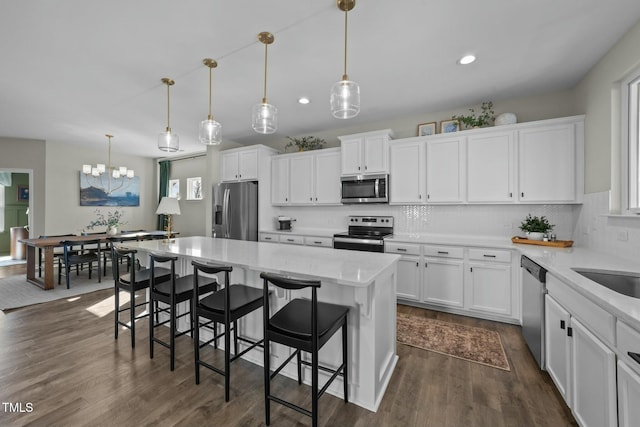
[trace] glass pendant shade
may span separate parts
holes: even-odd
[[[357,116],[360,110],[360,92],[359,85],[355,82],[347,80],[342,80],[337,82],[332,86],[330,98],[330,106],[332,115],[336,118],[341,119],[349,119]]]
[[[200,122],[199,133],[199,139],[201,143],[208,145],[217,145],[221,143],[221,124],[209,117],[208,119]]]
[[[160,133],[158,137],[158,148],[163,151],[168,152],[174,152],[178,151],[179,147],[179,136],[176,134],[171,132],[171,129],[167,128],[165,132]]]
[[[252,112],[252,127],[255,132],[263,134],[271,134],[276,132],[277,128],[277,108],[273,105],[264,102],[259,104],[254,105]]]

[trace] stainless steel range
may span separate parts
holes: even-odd
[[[393,230],[394,218],[390,216],[348,216],[348,232],[334,234],[333,242],[334,248],[375,252],[384,252],[384,238],[389,237],[393,235]]]

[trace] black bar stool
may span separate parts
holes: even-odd
[[[177,278],[175,272],[175,262],[179,260],[177,256],[163,256],[151,253],[150,258],[151,282],[150,293],[151,312],[149,316],[149,327],[150,359],[154,357],[154,341],[170,350],[170,370],[174,371],[175,349],[175,338],[193,331],[193,317],[191,313],[191,303],[187,306],[190,310],[178,316],[176,310],[178,304],[185,301],[191,301],[193,294],[194,279],[193,275],[188,275]],[[202,278],[199,282],[199,291],[201,295],[217,290],[217,282],[215,278]],[[170,273],[169,280],[158,282],[156,278],[156,272],[155,265],[159,264],[170,263]],[[169,322],[170,336],[169,344],[154,335],[155,328]],[[177,319],[189,315],[190,328],[177,334]],[[159,322],[158,317],[159,313],[169,314],[169,319]],[[168,306],[163,308],[158,307],[160,302]]]
[[[256,346],[262,346],[262,339],[256,341],[243,337],[239,337],[237,331],[237,320],[263,306],[263,297],[262,290],[241,284],[230,285],[230,272],[234,269],[230,266],[208,264],[193,261],[194,271],[194,297],[192,301],[192,313],[194,313],[194,347],[196,384],[200,383],[200,366],[203,366],[225,377],[225,401],[229,402],[230,363],[237,359]],[[200,359],[200,348],[218,340],[224,334],[225,344],[225,366],[222,370]],[[224,272],[224,288],[200,299],[200,282],[199,271],[208,274],[216,274]],[[209,326],[213,323],[213,338],[201,344],[199,340],[200,326]],[[239,353],[238,340],[251,344]],[[217,331],[217,323],[224,323],[224,331],[218,335]],[[234,350],[233,357],[231,357],[231,334],[232,330],[234,337]],[[200,324],[200,317],[204,317],[210,321]]]
[[[317,427],[318,419],[318,400],[338,375],[343,376],[344,392],[344,401],[348,403],[348,383],[347,322],[349,307],[317,301],[317,290],[321,285],[320,280],[302,280],[269,273],[261,273],[260,277],[264,279],[263,285],[264,311],[264,360],[265,406],[266,425],[270,425],[270,402],[273,401],[311,417],[313,427]],[[297,356],[298,384],[302,384],[301,365],[311,366],[312,379],[311,390],[312,411],[272,395],[270,389],[270,382],[292,359]],[[283,289],[298,290],[311,287],[311,300],[297,298],[292,300],[272,316],[269,315],[268,283]],[[336,369],[320,366],[318,360],[319,351],[338,329],[342,329],[342,365]],[[270,342],[276,342],[296,349],[272,374],[270,371]],[[318,390],[318,369],[333,374],[319,392]],[[302,360],[301,351],[311,353],[312,363]]]
[[[148,316],[148,311],[136,316],[135,309],[140,306],[144,306],[147,304],[146,297],[144,302],[136,303],[136,292],[148,288],[150,283],[151,269],[145,268],[138,270],[134,267],[130,268],[130,273],[120,274],[120,260],[127,258],[128,265],[135,266],[136,256],[137,250],[120,248],[112,244],[112,267],[114,271],[114,276],[115,288],[114,292],[115,300],[115,339],[118,339],[118,333],[119,325],[129,328],[131,332],[131,347],[135,348],[135,320]],[[155,267],[154,274],[156,283],[167,281],[171,279],[171,271],[160,267]],[[120,290],[129,292],[130,298],[129,306],[125,308],[120,308],[119,299]],[[120,321],[120,312],[130,311],[129,323]]]

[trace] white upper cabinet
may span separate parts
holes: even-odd
[[[272,174],[272,205],[305,205],[328,204],[340,204],[340,150],[335,148],[310,152],[286,154],[273,157],[271,166]]]
[[[351,135],[338,137],[341,142],[342,166],[342,175],[354,175],[388,173],[388,143],[394,137],[390,129]]]
[[[514,140],[514,131],[508,130],[467,136],[467,200],[471,203],[508,203],[516,200],[514,188],[514,172],[516,159],[514,151],[515,147]]]
[[[584,190],[583,177],[583,120],[561,121],[544,121],[538,125],[517,130],[519,155],[518,192],[519,201],[525,203],[546,203],[577,202],[581,201]]]
[[[453,136],[441,137],[439,136],[434,138],[427,140],[426,153],[426,174],[427,202],[432,203],[461,203],[465,201],[464,189],[463,186],[465,173],[464,158],[464,136]]]
[[[314,156],[315,162],[314,169],[315,197],[314,204],[341,204],[341,182],[340,178],[341,166],[341,158],[340,149],[326,149],[318,151]]]
[[[389,158],[390,168],[389,190],[390,204],[418,204],[426,202],[426,144],[424,136],[389,142]]]
[[[221,173],[222,181],[229,182],[227,181],[258,180],[258,149],[246,149],[246,150],[227,152],[221,152]]]

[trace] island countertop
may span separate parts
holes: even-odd
[[[333,281],[339,284],[361,287],[369,286],[379,276],[390,268],[394,268],[401,256],[392,254],[340,250],[336,249],[295,245],[277,245],[269,243],[195,236],[177,238],[170,242],[159,240],[150,240],[138,242],[126,242],[127,246],[136,247],[149,252],[170,253],[181,256],[267,272],[317,278]]]

